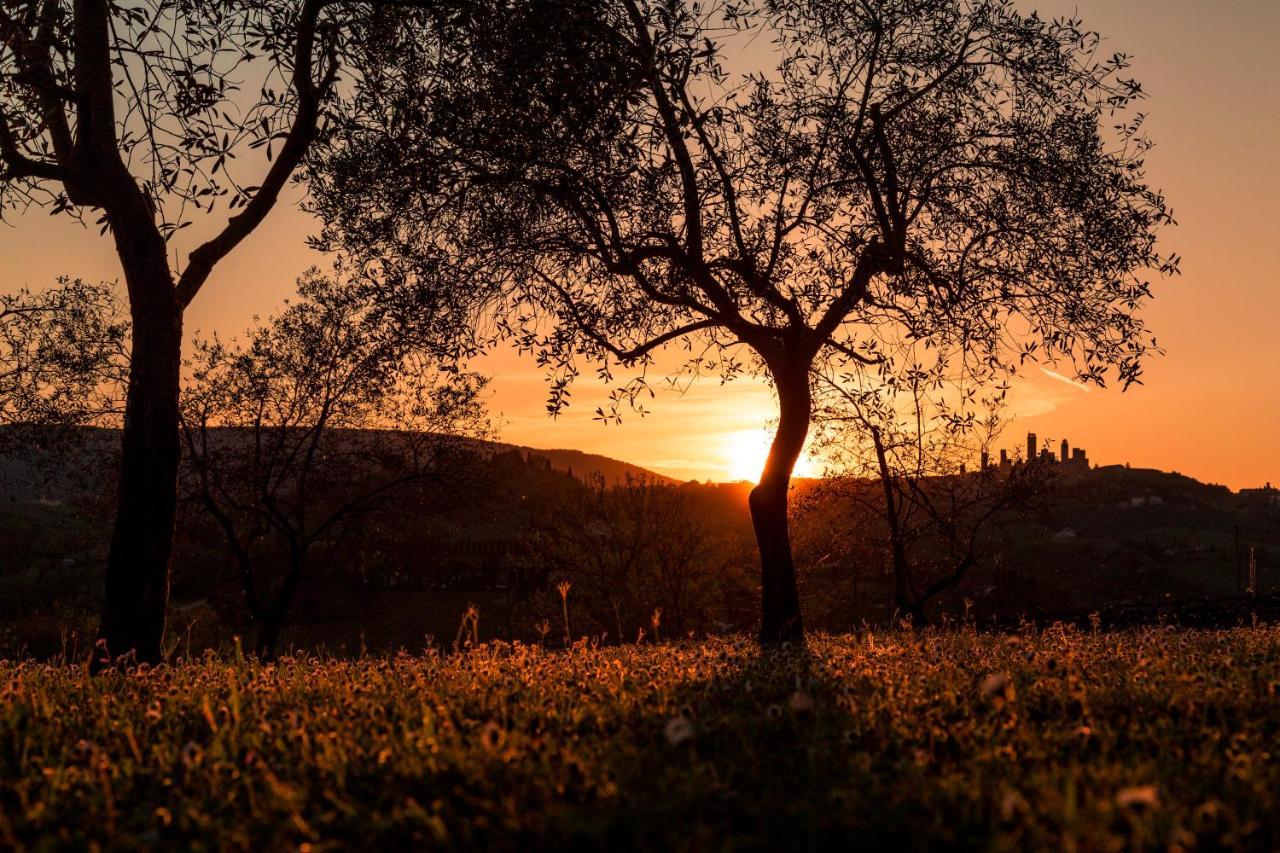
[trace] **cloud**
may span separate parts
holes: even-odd
[[[1092,389],[1088,386],[1077,382],[1066,376],[1048,368],[1040,367],[1042,373],[1051,378],[1068,385],[1084,393],[1091,393]]]

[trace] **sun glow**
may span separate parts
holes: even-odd
[[[757,482],[762,474],[772,441],[772,432],[761,429],[737,431],[723,434],[720,453],[723,468],[729,480]],[[822,474],[821,465],[806,454],[797,461],[793,476],[804,477],[816,477]]]
[[[745,430],[726,434],[723,439],[723,449],[724,467],[731,480],[756,482],[761,474],[768,455],[771,439],[771,434],[763,430]]]

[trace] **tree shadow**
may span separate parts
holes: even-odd
[[[649,742],[622,744],[605,761],[619,788],[616,804],[577,812],[565,843],[578,849],[741,849],[804,850],[940,843],[933,817],[921,813],[911,800],[892,802],[883,795],[889,790],[913,790],[901,776],[904,752],[890,744],[873,741],[873,731],[852,712],[861,691],[871,700],[872,691],[836,674],[823,654],[806,645],[764,649],[746,640],[722,649],[722,660],[692,664],[700,672],[667,688],[629,729],[653,737]]]

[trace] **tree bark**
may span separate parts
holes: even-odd
[[[110,47],[111,39],[110,5],[104,0],[75,0],[72,16],[76,121],[74,147],[58,154],[67,176],[64,183],[72,203],[100,208],[105,212],[127,285],[132,325],[129,387],[126,398],[116,516],[106,572],[105,596],[94,669],[127,657],[150,664],[160,661],[168,592],[168,570],[176,508],[176,486],[180,449],[178,402],[181,356],[182,310],[151,201],[130,173],[118,147]]]
[[[773,369],[773,377],[779,396],[780,420],[760,481],[750,494],[749,505],[761,560],[762,598],[762,617],[760,641],[765,644],[803,641],[803,626],[789,531],[788,501],[791,476],[808,434],[812,405],[807,366]]]
[[[168,573],[175,523],[178,467],[180,458],[179,387],[181,360],[182,314],[165,254],[164,242],[149,215],[127,223],[112,221],[130,295],[132,328],[131,365],[122,438],[122,451],[115,523],[107,567],[105,599],[100,634],[100,664],[128,655],[139,662],[156,663],[161,659],[168,593]]]

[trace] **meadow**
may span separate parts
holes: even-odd
[[[487,644],[450,654],[428,653],[349,659],[297,656],[267,666],[233,655],[181,660],[154,669],[89,677],[77,666],[0,661],[0,846],[24,849],[103,847],[219,849],[448,848],[796,849],[960,846],[985,849],[1276,849],[1280,835],[1280,627],[1207,631],[1159,628],[1112,632],[1057,626],[1003,634],[957,628],[813,637],[807,648],[763,652],[745,638],[556,650],[521,644]]]

